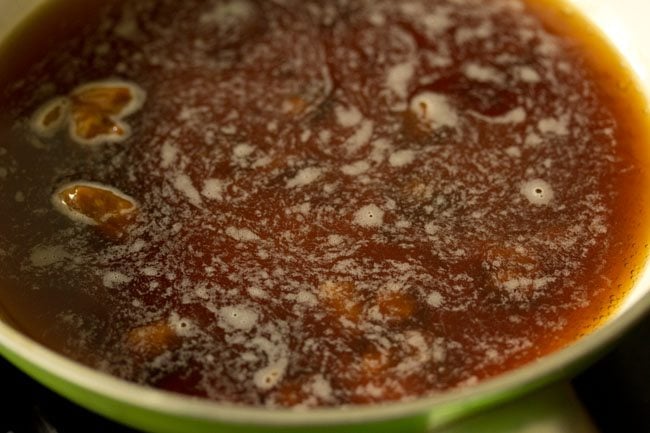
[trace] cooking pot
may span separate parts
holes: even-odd
[[[445,430],[450,432],[517,431],[536,426],[546,432],[589,432],[591,428],[567,385],[549,385],[569,376],[608,347],[650,309],[650,258],[631,291],[619,308],[600,328],[564,349],[517,369],[475,385],[408,402],[379,404],[359,407],[324,408],[299,410],[246,407],[213,402],[149,388],[127,382],[91,369],[55,353],[27,337],[4,321],[0,321],[0,351],[3,356],[37,380],[69,399],[100,414],[136,428],[157,433],[296,432],[419,432]],[[645,21],[650,14],[650,3],[645,0],[570,0],[575,8],[594,22],[617,48],[636,74],[642,91],[650,97],[650,43],[650,28]],[[10,45],[13,32],[40,12],[47,0],[0,0],[0,41]]]

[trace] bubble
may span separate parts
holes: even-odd
[[[226,306],[219,309],[219,316],[221,320],[220,322],[231,328],[247,331],[253,328],[257,322],[258,318],[258,313],[250,309],[243,306]]]
[[[254,374],[253,381],[258,388],[262,390],[268,390],[276,386],[283,378],[288,362],[287,358],[282,358],[277,361],[259,370]]]
[[[520,193],[526,197],[531,204],[542,206],[547,205],[554,199],[554,192],[552,188],[548,183],[541,179],[534,179],[523,183],[520,188]]]
[[[81,181],[66,184],[57,189],[52,196],[51,201],[55,209],[64,215],[75,221],[91,225],[102,225],[108,223],[112,219],[124,216],[135,211],[137,207],[136,202],[133,198],[112,187],[97,183]]]
[[[383,223],[384,211],[375,205],[371,204],[363,207],[358,210],[354,215],[354,223],[361,226],[370,228],[377,227],[381,226]]]
[[[46,138],[51,137],[59,131],[64,125],[68,121],[70,108],[70,100],[66,97],[59,96],[48,101],[39,108],[32,117],[31,122],[32,130],[38,135]]]
[[[448,127],[455,128],[458,124],[459,120],[456,112],[449,102],[446,96],[440,94],[429,92],[424,92],[417,95],[411,100],[410,107],[411,112],[416,115],[420,121],[434,128]]]
[[[75,88],[71,93],[65,96],[58,96],[44,103],[32,116],[31,125],[33,131],[38,135],[44,137],[51,137],[67,125],[70,137],[79,144],[92,145],[103,143],[123,141],[131,135],[131,128],[122,119],[138,111],[142,106],[147,94],[136,84],[119,80],[107,80],[88,83]]]
[[[181,317],[176,312],[172,312],[169,318],[168,323],[172,330],[178,335],[182,337],[187,337],[192,336],[196,333],[196,329],[193,321],[187,318]]]

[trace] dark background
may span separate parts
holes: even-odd
[[[650,314],[630,332],[603,358],[572,381],[577,393],[602,433],[639,432],[650,432]],[[0,433],[134,433],[134,431],[101,418],[82,409],[44,388],[0,358],[0,386],[3,402],[0,411]]]

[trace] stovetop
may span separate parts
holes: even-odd
[[[621,340],[610,353],[572,381],[577,394],[587,409],[601,433],[638,432],[650,432],[650,314]],[[121,426],[89,412],[60,397],[37,383],[5,361],[0,359],[0,379],[3,401],[0,411],[0,433],[136,433],[131,429]]]

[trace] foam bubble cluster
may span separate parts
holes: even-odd
[[[144,103],[146,94],[136,83],[117,80],[107,80],[88,83],[73,89],[71,93],[66,96],[58,96],[48,101],[38,108],[32,117],[31,125],[34,132],[38,135],[45,137],[51,137],[67,126],[69,136],[78,143],[86,145],[123,141],[131,135],[131,128],[123,119],[138,111]]]
[[[71,219],[85,224],[98,226],[109,223],[113,219],[124,217],[134,212],[137,208],[136,200],[113,187],[94,182],[81,181],[66,184],[58,188],[51,197],[51,201],[55,209]]]

